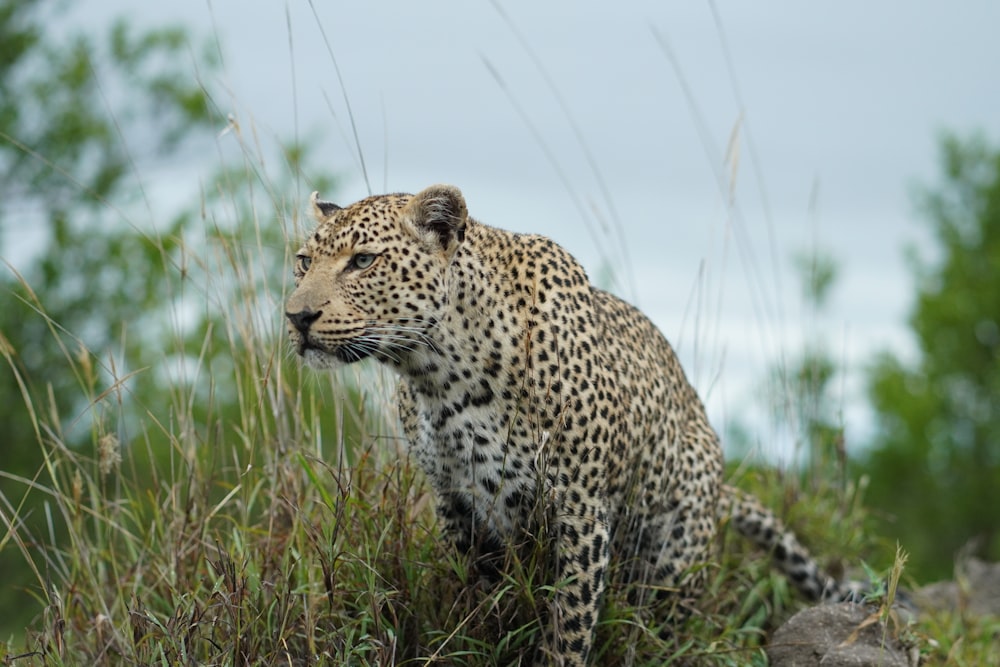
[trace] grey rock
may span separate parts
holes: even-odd
[[[878,611],[870,606],[849,603],[814,606],[797,613],[775,632],[766,650],[772,667],[912,667],[915,663],[906,650],[895,638],[891,631],[887,632],[885,624],[872,615]]]
[[[916,605],[922,609],[945,610],[963,610],[978,615],[1000,615],[1000,563],[991,563],[970,557],[959,560],[956,566],[956,581],[949,581],[933,583],[918,589],[913,595]]]

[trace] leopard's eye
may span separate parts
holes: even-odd
[[[304,255],[297,255],[296,257],[298,270],[302,273],[304,273],[308,271],[311,265],[312,259],[310,256]]]
[[[353,256],[351,262],[354,268],[361,270],[365,269],[372,265],[376,257],[376,254],[366,253],[360,253]]]

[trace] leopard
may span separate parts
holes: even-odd
[[[552,597],[535,663],[582,667],[592,660],[595,631],[612,564],[627,558],[629,577],[678,600],[695,600],[705,586],[705,566],[713,560],[717,533],[723,521],[764,550],[798,590],[809,600],[847,599],[847,585],[826,574],[792,531],[755,497],[725,483],[722,448],[701,401],[667,339],[642,311],[592,283],[581,264],[567,250],[545,236],[505,231],[470,218],[463,193],[453,185],[433,185],[416,194],[375,195],[343,207],[311,194],[310,207],[318,225],[295,255],[294,288],[284,304],[290,343],[307,366],[326,370],[372,358],[398,375],[395,401],[408,451],[433,487],[441,533],[458,549],[502,569],[506,561],[493,556],[523,539],[545,539]]]

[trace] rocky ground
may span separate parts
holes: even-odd
[[[845,603],[833,605],[821,605],[803,610],[790,619],[773,634],[767,651],[772,667],[916,667],[919,662],[919,647],[908,643],[901,632],[912,612],[904,607],[884,613],[876,606]],[[1000,615],[1000,563],[987,563],[974,558],[966,558],[956,567],[956,580],[932,583],[909,594],[916,614],[936,610],[957,610],[978,615]]]

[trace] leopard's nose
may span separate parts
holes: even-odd
[[[303,334],[307,333],[312,323],[316,321],[322,314],[322,311],[315,311],[307,308],[297,312],[286,312],[285,315],[294,327]]]

